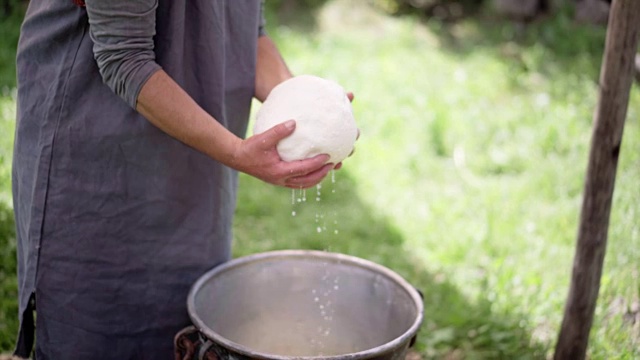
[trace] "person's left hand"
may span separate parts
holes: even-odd
[[[347,95],[347,96],[351,103],[354,99],[354,95],[352,92],[348,92]],[[342,162],[339,162],[341,163],[337,163],[334,167],[334,170],[339,170],[342,166]],[[354,148],[348,156],[352,156],[355,151],[355,145]],[[359,128],[356,139],[356,140],[359,139],[360,133]]]

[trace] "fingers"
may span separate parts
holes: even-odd
[[[354,154],[356,149],[355,146],[354,146],[352,150],[347,157],[350,157]],[[359,139],[360,135],[360,129],[357,129],[357,132],[356,141]]]
[[[329,159],[329,155],[324,154],[322,155],[318,155],[312,158],[307,159],[303,160],[295,161],[285,163],[285,168],[284,170],[288,177],[289,178],[305,176],[305,175],[313,173],[324,167]]]
[[[304,189],[312,187],[316,185],[322,181],[328,173],[330,171],[334,168],[334,164],[326,164],[322,166],[322,167],[315,171],[304,175],[290,178],[286,180],[285,185],[286,187],[298,189]]]
[[[271,128],[263,133],[256,135],[262,138],[261,140],[262,148],[267,149],[274,147],[283,139],[287,137],[292,134],[295,129],[296,125],[295,120],[289,120]]]
[[[248,139],[251,145],[247,147],[251,166],[245,166],[240,170],[246,172],[269,183],[296,189],[307,188],[317,185],[333,169],[337,170],[342,167],[342,163],[335,164],[326,162],[331,158],[327,155],[321,155],[308,159],[288,162],[281,159],[277,153],[276,147],[279,142],[293,133],[296,127],[296,120],[288,120]],[[351,102],[354,98],[354,94],[350,92],[346,95]],[[356,140],[360,137],[360,130],[358,129]]]
[[[347,95],[347,96],[352,103],[354,99],[354,95],[352,92],[348,92]],[[359,138],[361,133],[359,128],[357,129],[357,133],[356,140],[360,139]],[[349,157],[353,155],[355,151],[355,146],[354,148],[348,156]],[[337,168],[339,168],[338,166]],[[341,167],[341,164],[340,165]]]
[[[286,171],[287,175],[284,181],[284,186],[292,188],[308,188],[313,186],[320,182],[335,165],[331,163],[327,163],[330,157],[325,154],[303,160],[290,162],[286,163]]]

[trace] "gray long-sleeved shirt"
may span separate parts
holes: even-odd
[[[71,0],[31,0],[22,29],[18,50],[18,110],[13,169],[13,189],[18,241],[18,268],[21,316],[31,311],[29,299],[34,293],[37,310],[37,359],[171,359],[172,336],[189,322],[185,304],[189,287],[203,272],[230,258],[231,227],[237,184],[237,173],[161,132],[134,110],[140,89],[156,69],[163,68],[201,107],[238,136],[245,134],[254,86],[257,39],[262,30],[261,0],[110,0],[88,0],[86,8],[77,7]],[[24,341],[30,319],[22,316],[22,336],[18,353],[27,352]]]

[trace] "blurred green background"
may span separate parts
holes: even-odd
[[[286,248],[319,249],[359,256],[389,267],[423,290],[425,297],[425,320],[415,350],[424,359],[546,359],[552,354],[568,289],[591,131],[592,116],[597,102],[597,86],[606,27],[576,21],[578,12],[571,1],[540,1],[536,16],[510,13],[493,5],[501,1],[393,0],[267,0],[268,29],[295,74],[313,74],[338,81],[355,94],[354,109],[361,132],[355,155],[320,188],[293,193],[242,175],[235,228],[235,256]],[[590,359],[636,359],[640,357],[640,129],[640,92],[636,83],[632,91],[616,183],[605,268],[589,348]],[[18,4],[4,14],[0,26],[0,190],[0,352],[12,349],[17,323],[15,252],[10,187],[11,154],[15,121],[15,48],[24,5]]]

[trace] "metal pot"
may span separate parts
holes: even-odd
[[[423,306],[420,294],[398,274],[373,262],[346,255],[319,251],[287,250],[257,254],[232,260],[204,274],[192,287],[187,302],[189,315],[195,327],[186,328],[176,336],[176,359],[370,359],[402,359],[414,340],[423,318]]]

